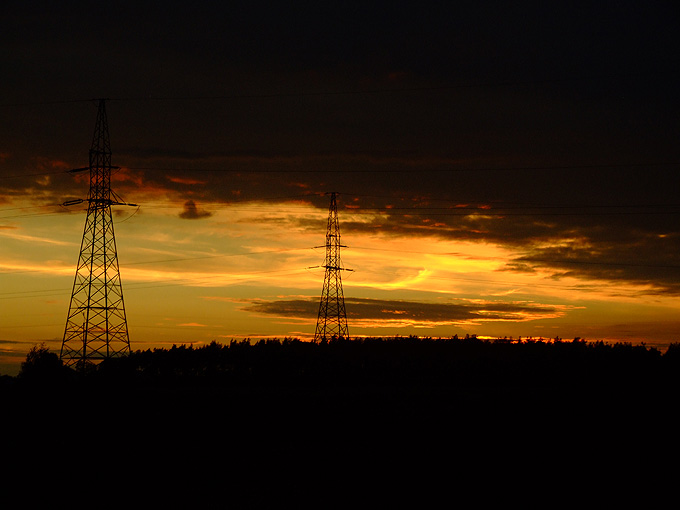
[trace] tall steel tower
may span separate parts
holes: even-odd
[[[330,203],[326,237],[325,273],[324,282],[320,303],[315,336],[314,340],[326,340],[332,338],[349,338],[346,314],[341,277],[341,271],[340,248],[345,246],[340,245],[340,236],[336,198],[336,193],[332,191]]]
[[[119,357],[129,354],[130,347],[111,211],[111,205],[127,205],[111,189],[111,176],[112,168],[108,125],[104,99],[100,99],[94,135],[89,155],[89,167],[72,170],[72,172],[89,170],[90,182],[87,214],[60,356],[65,365],[84,368],[107,358]],[[85,202],[80,199],[68,201],[63,205],[70,205]]]

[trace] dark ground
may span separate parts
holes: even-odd
[[[140,353],[89,375],[3,379],[5,460],[27,476],[106,479],[109,484],[120,478],[128,483],[177,481],[178,486],[211,483],[253,498],[295,498],[330,482],[339,499],[365,485],[375,491],[389,480],[391,498],[416,486],[497,498],[483,488],[492,480],[514,499],[525,483],[557,486],[570,499],[569,484],[592,477],[621,481],[676,473],[679,370],[676,350],[663,355],[647,348],[592,346],[580,344],[493,347],[489,344],[470,345],[425,345],[416,342],[409,346],[352,344],[329,346],[274,345],[254,347],[221,346]],[[260,489],[263,482],[283,485],[273,494]]]

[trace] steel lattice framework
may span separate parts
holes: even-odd
[[[111,189],[111,171],[111,153],[105,99],[100,99],[95,130],[89,157],[89,167],[75,170],[89,170],[90,178],[87,214],[60,356],[65,365],[84,368],[107,358],[119,357],[129,354],[130,346],[111,210],[111,205],[135,205],[122,203]],[[83,200],[74,200],[64,204],[69,205],[83,202]]]
[[[341,275],[342,270],[340,256],[340,248],[345,246],[340,245],[340,236],[336,196],[334,191],[331,195],[326,237],[325,274],[319,309],[315,336],[315,340],[327,340],[333,338],[349,338]]]

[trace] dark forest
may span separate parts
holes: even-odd
[[[643,344],[591,342],[578,338],[567,341],[560,339],[481,340],[475,337],[421,338],[411,336],[391,338],[333,339],[329,341],[309,342],[291,338],[250,341],[213,342],[202,346],[184,345],[136,351],[125,357],[108,359],[87,370],[76,370],[64,367],[56,354],[42,345],[32,349],[16,378],[4,377],[4,389],[36,389],[43,386],[71,391],[81,386],[98,387],[116,386],[139,390],[145,388],[166,389],[193,388],[212,389],[277,387],[358,390],[372,387],[461,389],[508,390],[512,388],[530,391],[595,389],[602,388],[622,394],[654,388],[673,387],[680,381],[680,344],[671,344],[665,353]]]
[[[539,466],[607,455],[607,462],[652,448],[653,439],[676,423],[675,404],[680,384],[680,344],[674,344],[664,353],[644,345],[560,340],[487,341],[473,337],[444,339],[405,337],[308,342],[292,339],[244,341],[137,351],[123,358],[107,360],[88,372],[65,369],[56,354],[39,345],[30,352],[18,376],[1,378],[10,455],[32,464],[32,458],[57,462],[86,445],[96,465],[131,461],[130,469],[177,474],[219,459],[209,476],[229,476],[261,470],[265,462],[267,471],[308,470],[308,475],[320,475],[322,469],[338,470],[343,463],[368,463],[381,469],[445,460],[449,470],[471,474],[493,461],[497,469],[512,470],[519,459]]]

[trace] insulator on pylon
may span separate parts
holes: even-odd
[[[104,98],[99,103],[95,132],[89,156],[90,183],[87,214],[60,356],[65,365],[84,368],[105,359],[123,356],[130,353],[130,346],[111,210],[111,159],[108,126]],[[73,200],[63,204],[70,205],[83,201]]]
[[[342,268],[340,258],[340,236],[336,196],[334,191],[331,196],[326,237],[325,274],[315,334],[314,341],[336,338],[349,338],[341,275]]]

